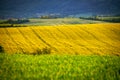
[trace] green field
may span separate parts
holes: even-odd
[[[75,18],[65,17],[67,18],[61,18],[49,19],[35,18],[22,19],[18,20],[20,19],[12,19],[9,21],[9,19],[0,19],[0,27],[5,26],[6,26],[6,23],[9,27],[10,24],[14,24],[14,27],[29,26],[39,26],[37,25],[42,26],[51,26],[58,25],[73,24],[87,24],[102,23],[119,23],[120,21],[120,17],[118,16],[119,17],[115,16],[117,17],[113,16],[103,17],[98,16],[94,17],[96,16],[91,17],[93,16],[89,17],[86,18],[84,17],[77,18],[73,17]],[[12,22],[10,21],[12,20]],[[26,21],[27,19],[27,23]]]
[[[24,24],[31,25],[39,25],[44,26],[48,25],[46,26],[53,25],[51,26],[55,25],[59,25],[70,24],[86,24],[91,23],[89,24],[98,23],[106,23],[108,22],[101,21],[91,20],[87,20],[76,18],[59,18],[55,19],[30,19],[29,18],[30,22]]]
[[[29,22],[26,22],[18,24],[14,23],[14,22],[13,20],[14,26],[18,27],[17,26],[19,27],[24,26],[39,26],[37,25],[42,26],[51,26],[60,25],[73,24],[87,24],[100,23],[107,23],[109,22],[102,21],[92,20],[88,20],[77,18],[63,18],[51,19],[47,19],[33,18],[29,18],[29,20],[28,18]],[[8,20],[0,20],[0,27],[4,26],[8,27],[7,26],[11,27],[9,26],[12,24],[8,23],[3,23]],[[16,18],[15,21],[17,21]]]
[[[34,55],[16,54],[11,55],[7,54],[2,54],[1,52],[0,57],[0,80],[119,80],[120,78],[120,57],[116,56],[107,56],[91,55],[87,56],[83,55],[40,55],[34,56]]]

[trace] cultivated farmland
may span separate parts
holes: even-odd
[[[10,27],[0,28],[0,80],[27,80],[25,79],[34,80],[86,80],[119,80],[120,78],[120,46],[120,24],[118,23],[101,23],[97,24],[78,24],[70,25],[72,24],[67,25],[47,26],[41,26],[15,27]],[[28,54],[45,54],[43,55],[26,55]],[[25,53],[23,54],[14,54],[16,53]],[[44,55],[46,54],[51,54],[49,55]]]
[[[102,23],[100,24],[86,24],[66,25],[48,26],[41,27],[41,26],[20,27],[15,28],[0,28],[0,44],[4,49],[6,53],[26,53],[31,54],[35,52],[40,49],[42,50],[44,48],[48,48],[51,50],[51,54],[91,54],[107,55],[110,54],[116,55],[120,55],[120,36],[119,38],[120,32],[120,24],[118,23]]]

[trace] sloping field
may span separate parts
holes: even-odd
[[[38,49],[42,49],[46,47],[51,49],[51,54],[98,54],[102,55],[107,54],[111,54],[120,55],[120,24],[118,23],[111,23],[107,24],[90,24],[72,25],[64,25],[54,26],[34,27],[30,27],[4,28],[0,28],[0,45],[4,47],[5,52],[9,53],[22,52],[32,53],[36,51]]]
[[[92,23],[90,24],[99,23],[107,23],[109,22],[101,21],[91,20],[76,18],[59,18],[55,19],[29,19],[29,22],[23,24],[26,25],[36,25],[36,26],[38,25],[43,26],[47,26],[45,25],[50,26],[58,25],[71,24],[85,24]]]

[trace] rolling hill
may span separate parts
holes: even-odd
[[[20,27],[14,28],[16,27],[6,28],[0,28],[0,45],[4,47],[5,52],[10,53],[19,53],[24,52],[22,53],[27,53],[31,54],[35,52],[36,50],[45,48],[46,47],[51,49],[51,54],[89,54],[89,55],[91,54],[108,55],[106,54],[120,55],[120,36],[119,38],[120,32],[120,24],[118,23],[103,23],[99,24],[84,24],[68,25],[46,26],[42,27],[38,26],[26,27]]]

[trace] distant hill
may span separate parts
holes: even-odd
[[[7,0],[1,0],[0,3],[0,18],[3,17],[34,17],[46,14],[59,14],[63,16],[70,15],[74,15],[79,14],[81,15],[86,14],[90,15],[88,14],[119,14],[120,12],[120,4],[119,6],[120,0],[33,0],[35,1],[31,0],[9,0],[11,1]]]

